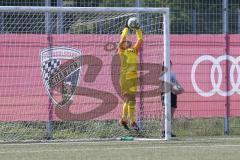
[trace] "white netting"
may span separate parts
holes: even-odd
[[[0,84],[1,88],[0,99],[0,140],[42,139],[46,136],[52,136],[55,138],[112,138],[136,133],[125,131],[122,127],[118,125],[118,121],[121,116],[121,107],[123,102],[121,98],[118,84],[119,78],[119,58],[116,52],[116,47],[120,38],[120,34],[128,18],[134,16],[138,16],[144,33],[144,45],[139,57],[140,61],[140,81],[141,85],[137,99],[137,109],[138,117],[143,128],[139,135],[145,137],[160,137],[160,125],[161,103],[159,95],[159,75],[163,58],[163,14],[159,13],[144,13],[108,12],[79,13],[57,12],[52,13],[38,12],[0,12],[1,18],[5,21],[1,23],[0,46]],[[60,48],[63,55],[70,49],[78,50],[83,56],[82,61],[83,65],[80,73],[76,73],[79,78],[79,89],[73,99],[73,102],[70,107],[58,109],[51,105],[44,83],[41,73],[41,53],[47,48]],[[136,39],[134,31],[130,31],[129,40],[134,43]],[[58,62],[55,57],[51,55],[51,62]],[[55,50],[48,52],[53,55]]]

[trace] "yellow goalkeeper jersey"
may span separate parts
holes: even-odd
[[[121,63],[120,72],[120,84],[121,90],[123,94],[136,94],[137,90],[138,82],[138,73],[137,75],[138,67],[138,52],[142,44],[143,40],[142,33],[141,29],[136,29],[137,41],[133,47],[125,49],[121,48],[121,44],[122,46],[125,41],[126,43],[127,32],[128,34],[128,29],[129,28],[125,27],[122,32],[120,41],[118,51],[120,58]]]
[[[137,73],[138,67],[138,57],[137,50],[134,48],[129,48],[127,49],[122,51],[122,53],[120,53],[121,65],[120,72],[121,70],[121,76],[123,76],[127,79],[125,80],[134,79],[138,77]]]

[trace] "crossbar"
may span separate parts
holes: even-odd
[[[34,6],[0,6],[0,11],[3,12],[48,12],[52,13],[57,12],[73,12],[77,13],[86,12],[108,12],[119,12],[138,13],[167,13],[169,12],[169,8],[146,8],[142,7],[138,8],[132,7],[58,7]]]

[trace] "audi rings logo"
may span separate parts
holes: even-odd
[[[191,74],[191,78],[192,84],[196,92],[200,95],[205,97],[209,97],[212,96],[217,93],[218,94],[222,96],[230,96],[236,93],[240,94],[240,88],[239,90],[240,82],[240,66],[239,64],[240,60],[240,56],[236,58],[233,57],[229,55],[223,55],[216,58],[210,55],[202,55],[204,56],[200,56],[194,63],[192,67]],[[210,78],[212,86],[213,87],[212,90],[206,92],[199,88],[198,84],[196,82],[196,72],[197,68],[200,64],[201,63],[205,61],[209,61],[213,64],[212,65],[210,72]],[[221,84],[223,80],[223,72],[221,67],[220,64],[223,61],[230,61],[232,65],[231,64],[229,75],[230,73],[230,80],[231,90],[225,91],[220,88]],[[237,79],[235,82],[234,76],[234,72],[237,71]],[[218,75],[217,78],[217,82],[215,79],[215,75],[214,77],[216,70]]]

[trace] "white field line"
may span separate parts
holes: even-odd
[[[117,140],[107,141],[109,140],[103,141],[79,141],[75,140],[71,141],[72,140],[62,141],[54,141],[56,140],[48,141],[36,142],[32,142],[26,143],[28,142],[20,143],[0,143],[0,149],[1,147],[2,146],[20,146],[39,145],[75,145],[75,144],[79,145],[83,144],[92,145],[101,144],[99,145],[118,145],[119,143],[130,144],[138,144],[142,141],[155,141],[155,142],[159,141],[164,142],[168,142],[164,139],[158,139],[140,138],[134,138],[134,140],[132,141],[120,141],[119,139]],[[217,138],[206,138],[198,139],[190,138],[182,139],[182,142],[198,143],[199,142],[212,142],[212,140],[240,140],[240,137],[229,137],[225,138],[223,137],[219,137]],[[174,142],[181,142],[179,141],[171,141]],[[163,144],[165,143],[160,143]],[[180,143],[175,143],[178,144]],[[110,144],[109,143],[110,141]]]
[[[164,146],[148,146],[142,147],[138,146],[126,147],[119,147],[95,148],[83,148],[65,149],[51,149],[39,150],[39,147],[38,150],[22,150],[4,151],[0,151],[0,154],[6,154],[23,153],[30,153],[53,152],[68,152],[85,151],[97,151],[102,150],[100,151],[113,150],[129,150],[134,149],[132,150],[141,149],[162,149],[179,148],[213,148],[230,147],[240,147],[240,144],[232,145],[216,144],[212,145],[211,144],[207,145],[186,145],[180,146],[182,145],[168,146],[170,145]]]
[[[84,141],[52,141],[44,142],[22,143],[5,143],[1,144],[0,142],[0,149],[2,145],[3,146],[21,146],[38,145],[60,145],[58,146],[65,145],[75,145],[75,144],[79,145],[83,144],[84,145],[119,145],[119,143],[126,144],[138,144],[142,141],[156,141],[154,142],[160,141],[165,142],[165,140],[163,139],[149,139],[139,138],[135,138],[135,140],[131,141],[119,141],[121,140],[113,141],[91,141],[93,142],[88,141],[84,142]]]
[[[120,141],[120,139],[110,140],[99,140],[101,141],[96,140],[96,142],[93,138],[93,141],[82,141],[77,139],[75,140],[67,140],[59,141],[54,140],[38,142],[31,141],[27,142],[11,143],[4,143],[3,141],[2,145],[0,141],[0,147],[3,146],[18,146],[39,145],[57,145],[76,144],[109,144],[110,141],[112,143],[110,144],[115,144],[124,143],[124,144],[128,143],[133,144],[138,143],[141,141],[156,141],[168,142],[164,139],[160,139],[142,138],[134,138],[134,140],[132,141]],[[231,137],[223,138],[225,137],[209,138],[203,138],[197,139],[193,138],[189,137],[191,138],[187,138],[180,140],[183,142],[196,142],[194,143],[201,142],[210,142],[213,140],[240,140],[240,137]],[[174,141],[173,139],[173,142],[181,142],[179,141]]]

